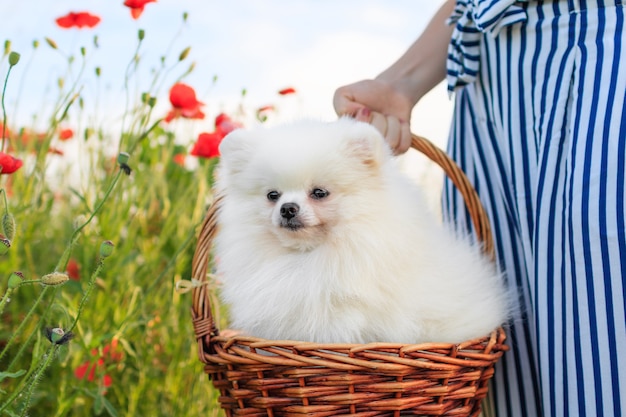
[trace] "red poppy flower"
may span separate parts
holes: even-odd
[[[183,83],[176,83],[170,90],[169,98],[173,108],[168,114],[165,119],[166,123],[176,118],[180,117],[192,119],[204,119],[205,115],[200,108],[205,104],[197,100],[195,92],[193,88]]]
[[[61,129],[58,135],[60,140],[64,140],[63,141],[71,139],[74,135],[74,134],[73,130],[68,128],[68,129]]]
[[[96,372],[103,373],[106,367],[106,362],[120,362],[123,358],[123,351],[118,346],[118,339],[113,339],[110,343],[104,346],[102,350],[102,355],[96,361],[88,360],[75,369],[75,376],[79,379],[85,379],[90,382],[94,381],[96,377]],[[110,387],[113,381],[111,376],[105,373],[102,377],[102,385],[106,388]],[[93,349],[90,353],[94,356],[98,356],[98,349]]]
[[[96,377],[96,371],[102,372],[105,366],[104,360],[101,358],[96,361],[97,362],[86,361],[75,370],[75,376],[79,379],[85,379],[90,382],[94,381]],[[112,377],[105,373],[102,377],[102,384],[106,389],[112,385]]]
[[[131,15],[133,19],[138,19],[143,12],[144,8],[147,3],[156,2],[156,0],[127,0],[124,2],[124,6],[129,7],[131,10]]]
[[[80,279],[80,268],[77,261],[73,258],[69,260],[66,268],[66,272],[70,279],[75,281],[79,281]]]
[[[219,146],[223,138],[228,134],[234,130],[243,127],[243,125],[234,121],[225,113],[220,113],[215,119],[215,131],[210,133],[204,132],[200,134],[190,153],[191,155],[199,157],[211,158],[220,156],[219,151]]]
[[[294,88],[290,87],[289,88],[285,88],[281,90],[278,91],[278,94],[283,95],[287,95],[296,93],[296,91]]]
[[[70,28],[74,27],[79,28],[87,27],[92,28],[96,26],[101,21],[100,17],[93,15],[87,12],[70,12],[66,15],[58,18],[56,20],[57,25],[63,28]]]
[[[18,170],[23,164],[22,160],[16,158],[12,156],[2,152],[0,152],[0,166],[1,170],[0,174],[11,174]]]
[[[183,110],[187,110],[194,109],[204,104],[197,100],[195,90],[191,87],[183,83],[176,83],[170,90],[170,101],[173,107],[178,108]]]
[[[221,132],[216,132],[208,133],[200,133],[195,144],[190,152],[191,155],[199,157],[208,158],[213,158],[219,156],[219,146],[224,136]]]
[[[182,153],[178,153],[173,156],[173,162],[179,165],[184,167],[185,165],[185,163],[186,155]]]
[[[0,124],[0,135],[2,135],[4,131],[4,137],[7,138],[11,137],[12,135],[12,133],[8,127],[5,128],[3,123],[1,121]]]
[[[46,138],[47,134],[43,133],[39,133],[26,129],[22,128],[16,136],[24,147],[28,146],[31,142],[35,142],[35,145],[41,144]]]
[[[104,346],[102,351],[103,353],[103,358],[107,359],[114,362],[120,362],[123,358],[123,350],[119,347],[117,338],[113,338],[110,343]]]
[[[89,361],[84,362],[83,364],[76,368],[75,372],[75,376],[79,379],[85,379],[90,382],[94,381],[95,377],[96,369],[104,367],[104,361],[101,357],[97,361],[93,362]]]
[[[89,381],[93,381],[93,380],[95,376],[95,363],[94,365],[89,372],[89,374],[87,374],[88,369],[89,370],[91,363],[90,361],[86,361],[75,369],[75,376],[79,379],[83,379],[85,378]]]
[[[234,122],[227,114],[221,113],[215,118],[215,123],[216,133],[220,133],[224,136],[236,129],[244,127],[240,123]]]

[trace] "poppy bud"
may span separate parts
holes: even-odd
[[[41,284],[45,286],[55,286],[63,284],[69,280],[69,276],[65,273],[58,272],[54,272],[43,276],[40,280]]]
[[[55,41],[50,38],[46,37],[44,38],[47,43],[50,47],[54,49],[58,49],[58,46]]]
[[[51,343],[58,345],[63,345],[68,343],[75,335],[71,332],[66,332],[60,328],[46,328],[46,336]]]
[[[117,161],[120,165],[124,165],[128,163],[130,156],[128,153],[124,152],[120,152],[118,156]]]
[[[8,288],[10,289],[14,289],[18,287],[21,283],[23,279],[23,275],[22,272],[16,271],[18,272],[14,272],[9,276],[8,283]]]
[[[84,57],[86,54],[86,49],[85,47],[81,47],[80,50],[81,55]]]
[[[145,37],[145,30],[141,29],[139,29],[138,34],[138,38],[141,42]]]
[[[11,246],[11,243],[9,239],[2,237],[0,239],[0,255],[2,255],[6,254]]]
[[[54,343],[58,342],[65,334],[64,330],[60,328],[52,328],[49,333],[50,337],[50,341]]]
[[[101,75],[101,67],[96,67],[95,69],[95,73],[97,77],[100,77]]]
[[[39,45],[39,41],[35,39],[32,43],[33,49],[37,49]]]
[[[15,66],[19,62],[20,56],[20,54],[16,52],[10,52],[9,57],[9,63],[11,66]]]
[[[4,234],[9,241],[13,240],[15,231],[15,221],[13,215],[7,212],[6,211],[2,218],[2,229]]]
[[[100,247],[100,256],[103,258],[109,257],[113,252],[114,248],[114,246],[113,242],[107,240],[107,241],[102,242],[101,246]]]
[[[179,57],[179,61],[183,61],[188,55],[190,51],[191,47],[187,47],[180,53]]]
[[[7,39],[4,44],[4,54],[5,56],[9,54],[11,50],[11,41]]]

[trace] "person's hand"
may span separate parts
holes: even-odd
[[[364,80],[356,83],[340,87],[335,92],[333,102],[336,113],[340,116],[350,116],[373,125],[379,130],[395,154],[405,153],[409,148],[411,143],[410,120],[411,111],[413,106],[409,99],[390,85],[380,80]]]

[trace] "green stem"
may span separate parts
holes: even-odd
[[[103,258],[100,258],[96,268],[93,272],[91,276],[86,290],[80,302],[77,312],[76,316],[73,322],[65,332],[71,332],[77,324],[79,320],[85,304],[90,295],[93,290],[96,279],[100,273],[104,265]]]
[[[10,65],[5,78],[2,94],[1,101],[3,116],[2,140],[0,148],[0,152],[4,152],[6,135],[7,124],[6,120],[7,118],[5,104],[5,98],[8,81],[11,70],[13,67],[13,65]]]
[[[13,288],[7,288],[6,292],[5,293],[0,301],[0,315],[1,315],[4,309],[6,304],[10,299],[10,297],[12,293],[14,290]]]
[[[31,399],[34,392],[39,378],[43,375],[44,372],[50,365],[55,356],[60,345],[52,344],[44,355],[42,361],[37,370],[32,376],[30,380],[30,384],[27,384],[28,388],[27,389],[25,398],[23,402],[23,407],[20,416],[25,417],[30,406]]]
[[[4,348],[0,354],[0,362],[14,342],[16,338],[24,329],[30,318],[34,313],[37,307],[43,299],[47,291],[51,287],[44,287],[39,296],[35,302],[31,307],[27,314],[22,320],[16,331],[14,331],[4,347]]]
[[[106,201],[110,195],[122,174],[122,170],[120,169],[111,183],[104,196],[92,212],[89,218],[80,226],[74,231],[70,239],[70,242],[59,262],[59,263],[55,269],[57,271],[63,271],[66,269],[72,249],[78,238],[79,233],[90,223],[103,206]]]
[[[36,54],[35,52],[30,55],[28,61],[25,66],[21,74],[20,81],[18,87],[16,99],[14,103],[13,109],[13,113],[16,118],[19,114],[20,99],[25,86],[26,85],[27,75],[32,66]]]
[[[18,288],[25,285],[30,284],[41,283],[41,279],[37,279],[33,280],[25,280],[21,282],[20,283],[18,287]]]
[[[6,193],[3,187],[1,190],[0,188],[0,193],[2,193],[4,202],[5,209],[6,213],[9,213],[8,201],[7,198]]]
[[[140,38],[132,58],[128,64],[125,72],[124,83],[124,89],[126,94],[125,101],[125,110],[122,117],[120,139],[118,147],[118,154],[122,150],[124,138],[124,133],[126,125],[126,117],[129,112],[129,103],[130,99],[128,86],[130,78],[132,65],[135,64],[135,68],[138,65],[137,60],[139,51],[141,47],[143,39]]]
[[[11,371],[15,366],[30,344],[33,337],[41,330],[39,326],[33,331],[32,331],[25,341],[22,342],[18,351],[13,357],[6,371]],[[48,303],[43,312],[39,321],[41,323],[45,323],[49,314],[52,309],[53,303]],[[50,298],[55,300],[56,295],[59,290],[59,287],[53,287],[53,291]],[[31,375],[35,368],[32,364],[28,374]]]
[[[132,154],[138,144],[143,140],[147,138],[150,133],[151,132],[160,124],[163,119],[159,119],[153,123],[142,135],[138,137],[136,141],[131,145],[129,149],[129,153]]]
[[[152,283],[148,286],[147,290],[148,294],[160,281],[170,270],[175,264],[179,255],[183,252],[196,237],[196,228],[194,227],[183,244],[181,245],[168,262],[162,271]]]

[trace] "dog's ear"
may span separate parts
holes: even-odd
[[[254,142],[251,137],[252,135],[247,131],[243,129],[237,129],[225,136],[219,146],[220,158],[220,165],[229,172],[238,172],[243,169],[249,160],[251,154]]]
[[[367,166],[376,167],[380,166],[386,158],[388,158],[390,152],[381,134],[374,128],[368,125],[366,129],[360,129],[357,131],[353,132],[353,134],[349,139],[347,145],[347,150],[349,154],[360,159],[363,164]]]

